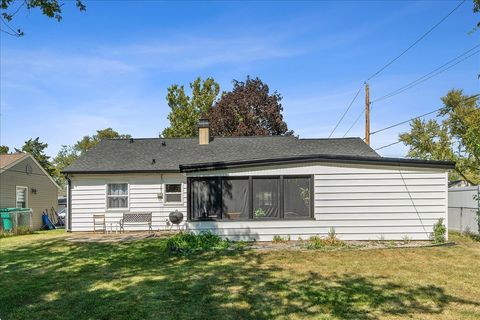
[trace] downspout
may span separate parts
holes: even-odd
[[[66,218],[67,216],[66,230],[67,232],[71,232],[71,180],[69,176],[67,175],[66,174],[67,184],[67,211]]]

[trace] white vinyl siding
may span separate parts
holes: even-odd
[[[113,230],[115,230],[115,225],[122,218],[123,212],[139,212],[152,213],[152,226],[153,230],[165,229],[166,220],[170,212],[177,210],[183,213],[186,220],[186,178],[179,174],[159,175],[151,175],[134,174],[130,175],[87,175],[83,176],[75,174],[72,178],[72,188],[71,192],[72,202],[72,231],[93,231],[93,214],[96,213],[106,214],[107,229],[111,228],[109,223],[113,223]],[[106,210],[106,185],[110,183],[117,183],[117,181],[125,181],[129,186],[129,209],[124,209]],[[170,204],[166,205],[160,196],[163,192],[165,182],[182,184],[182,203],[178,205]],[[126,226],[126,230],[147,230],[142,226]]]
[[[347,240],[362,240],[395,239],[400,240],[406,236],[412,239],[428,239],[434,223],[440,218],[444,218],[447,226],[447,170],[408,167],[390,166],[316,163],[312,164],[280,165],[192,173],[187,176],[265,176],[290,175],[295,176],[314,175],[313,199],[314,203],[314,220],[250,221],[190,221],[185,224],[192,232],[211,231],[232,239],[257,240],[269,241],[276,235],[290,235],[292,239],[305,238],[314,235],[326,236],[330,228],[334,228],[340,238]],[[110,211],[106,212],[107,229],[110,222],[118,222],[124,212],[153,212],[153,230],[163,229],[169,213],[178,209],[187,219],[187,204],[186,177],[181,174],[148,175],[134,174],[123,175],[73,175],[72,180],[72,231],[92,231],[93,213],[105,213],[106,184],[122,181],[129,184],[129,209]],[[182,204],[165,203],[165,184],[182,183]]]
[[[314,214],[315,220],[293,221],[199,222],[189,222],[190,229],[196,232],[210,230],[233,239],[253,239],[269,241],[276,235],[290,236],[293,240],[299,237],[305,239],[312,235],[326,236],[330,228],[334,228],[340,238],[347,240],[356,240],[401,239],[406,236],[412,239],[428,239],[434,223],[440,218],[446,219],[447,197],[447,174],[445,170],[438,170],[421,168],[363,165],[332,164],[284,165],[243,169],[210,171],[202,173],[194,173],[189,176],[198,176],[289,175],[314,174]]]

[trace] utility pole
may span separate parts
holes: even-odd
[[[365,83],[365,113],[366,117],[365,128],[365,140],[366,144],[370,145],[370,104],[369,91],[369,87],[368,83]]]

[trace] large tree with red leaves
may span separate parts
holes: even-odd
[[[290,135],[294,132],[288,129],[282,115],[283,108],[281,104],[281,95],[276,91],[270,94],[268,85],[263,83],[259,78],[252,79],[248,76],[245,82],[233,80],[234,87],[231,92],[224,92],[219,100],[209,112],[210,127],[213,135],[222,136],[285,135]]]

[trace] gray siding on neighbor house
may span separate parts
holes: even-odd
[[[27,202],[27,206],[33,210],[33,225],[34,229],[38,229],[42,227],[41,215],[43,210],[48,209],[52,207],[57,208],[58,188],[51,180],[38,166],[29,156],[0,174],[0,208],[16,207],[16,186],[23,186],[28,188]],[[28,164],[32,169],[31,175],[26,173],[26,167]],[[32,187],[36,189],[38,193],[34,194],[31,191]]]
[[[445,169],[433,169],[378,165],[369,165],[310,163],[311,164],[280,165],[189,173],[188,177],[209,176],[301,175],[314,175],[314,219],[297,221],[288,220],[266,221],[188,221],[185,227],[194,232],[209,230],[232,239],[259,240],[270,240],[276,235],[289,236],[293,239],[304,238],[314,235],[326,235],[331,227],[335,229],[340,238],[354,240],[402,239],[406,236],[412,239],[428,239],[434,223],[440,218],[445,218],[447,226],[447,174]],[[163,229],[169,212],[177,209],[187,215],[186,176],[182,174],[132,174],[89,175],[74,174],[72,178],[72,231],[92,231],[93,213],[106,213],[107,222],[117,223],[124,211],[139,212],[153,212],[154,229]],[[129,182],[129,208],[125,210],[106,210],[106,183]],[[182,182],[183,203],[175,205],[167,205],[157,195],[163,191],[164,182]]]

